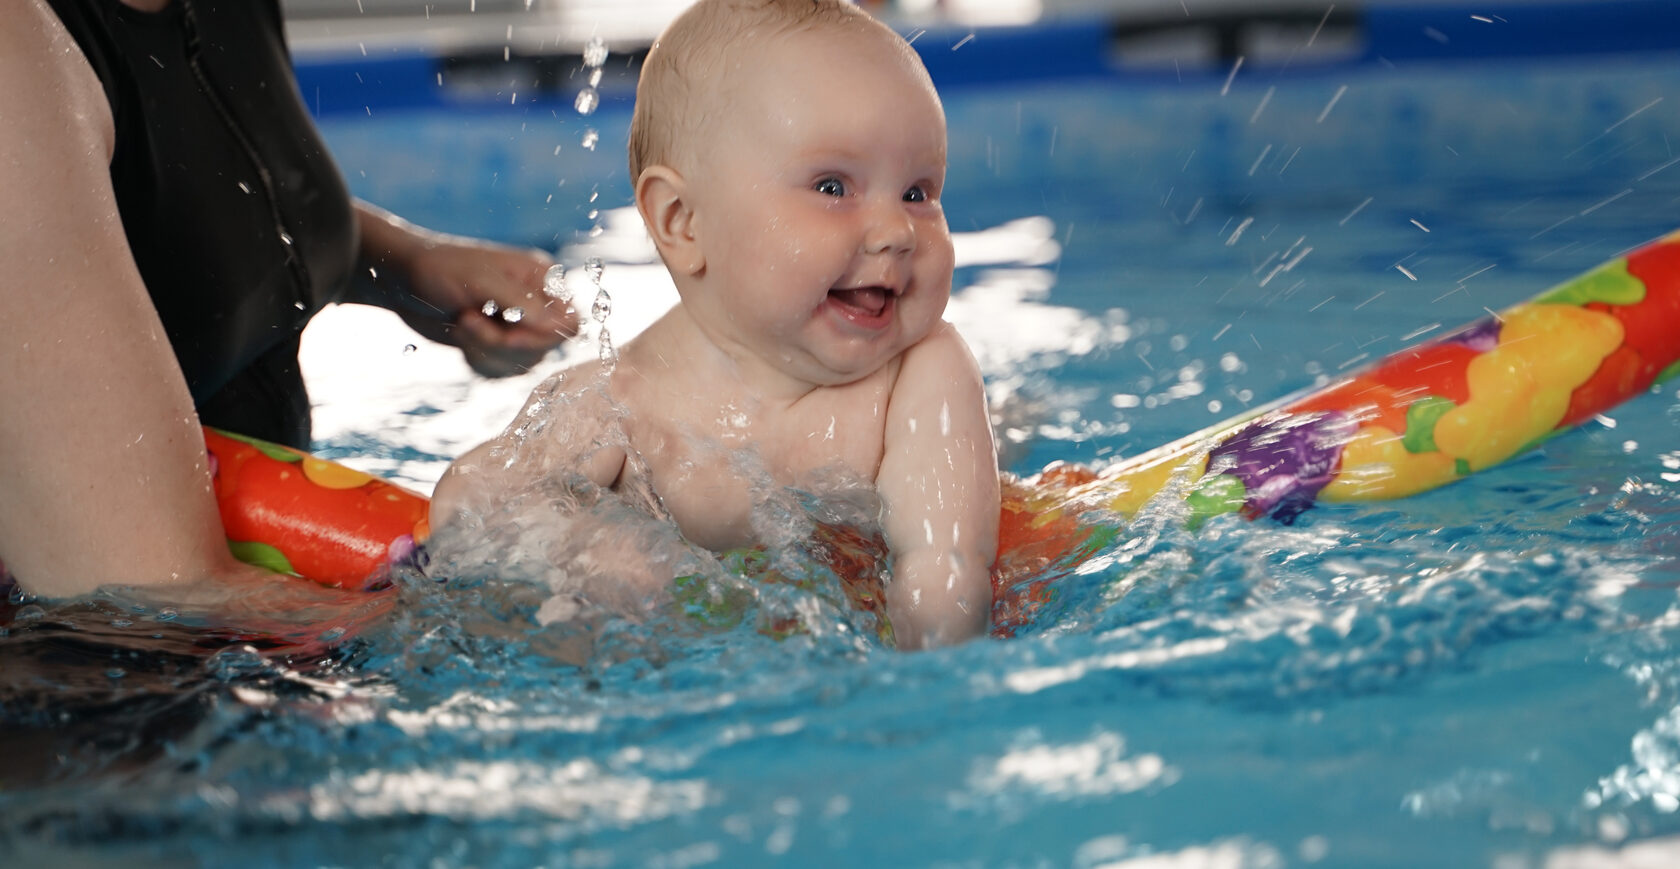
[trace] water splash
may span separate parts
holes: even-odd
[[[602,364],[609,373],[616,367],[616,353],[606,321],[612,311],[612,301],[610,295],[603,285],[604,263],[600,257],[589,257],[585,263],[585,269],[596,291],[595,297],[591,307],[591,315],[599,330],[598,335],[599,357]]]
[[[557,263],[548,268],[544,275],[543,288],[546,295],[555,300],[564,303],[570,303],[572,293],[566,283],[566,268],[563,264]]]
[[[585,45],[582,56],[586,67],[597,69],[603,66],[609,55],[609,50],[604,40],[596,35]]]
[[[603,67],[609,55],[609,50],[604,40],[597,36],[592,38],[585,46],[582,53],[586,83],[578,93],[574,102],[574,107],[578,114],[586,117],[594,113],[601,103],[598,88],[603,76]],[[594,150],[599,140],[599,132],[592,127],[587,127],[582,135],[581,144],[586,150]]]

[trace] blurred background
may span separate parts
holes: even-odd
[[[504,44],[507,26],[516,29],[512,38],[522,43],[543,39],[531,27],[572,39],[598,35],[610,41],[647,43],[693,0],[382,0],[283,0],[297,41],[312,47],[350,40],[405,40],[420,37],[432,44],[460,47]],[[1357,8],[1357,0],[1330,3],[1326,0],[860,0],[859,4],[880,17],[902,24],[968,26],[1022,25],[1044,20],[1102,15],[1135,20],[1224,16],[1263,13],[1311,13],[1319,16],[1331,7]],[[1417,4],[1441,0],[1411,0]]]

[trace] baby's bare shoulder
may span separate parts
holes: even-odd
[[[456,459],[440,481],[433,498],[432,513],[434,525],[464,509],[479,507],[475,499],[518,489],[533,478],[580,473],[598,485],[608,486],[617,476],[624,450],[612,447],[611,426],[623,415],[611,398],[606,382],[596,366],[581,366],[553,375],[537,386],[503,431]]]
[[[931,379],[956,378],[961,382],[979,382],[981,375],[978,365],[971,350],[953,325],[941,320],[927,336],[904,352],[897,387],[912,386]]]
[[[623,413],[615,405],[604,377],[592,366],[579,366],[552,375],[532,390],[524,404],[499,434],[474,451],[480,460],[489,459],[501,464],[510,458],[535,470],[570,460],[600,441],[604,432]]]

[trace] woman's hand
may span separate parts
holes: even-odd
[[[481,375],[498,378],[526,371],[567,338],[577,334],[577,316],[567,304],[544,293],[544,275],[554,260],[543,252],[425,230],[365,203],[356,204],[361,233],[364,276],[373,279],[353,301],[374,303],[398,312],[413,329],[431,340],[461,348],[468,364]]]

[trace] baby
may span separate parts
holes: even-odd
[[[517,454],[526,473],[568,469],[602,490],[651,492],[688,541],[718,551],[757,544],[751,520],[757,467],[782,486],[813,491],[836,476],[874,482],[891,561],[885,608],[901,649],[956,642],[986,631],[999,512],[997,462],[981,376],[967,345],[942,317],[950,294],[954,249],[939,199],[947,162],[943,109],[926,71],[904,39],[845,0],[700,0],[661,34],[642,69],[631,128],[630,167],[637,207],[679,292],[681,303],[622,348],[615,366],[592,362],[570,371],[534,404],[563,401],[572,417],[524,443],[532,404],[505,433],[459,459],[440,482],[432,506],[432,522],[441,528],[476,505],[492,504],[509,477],[496,471]]]

